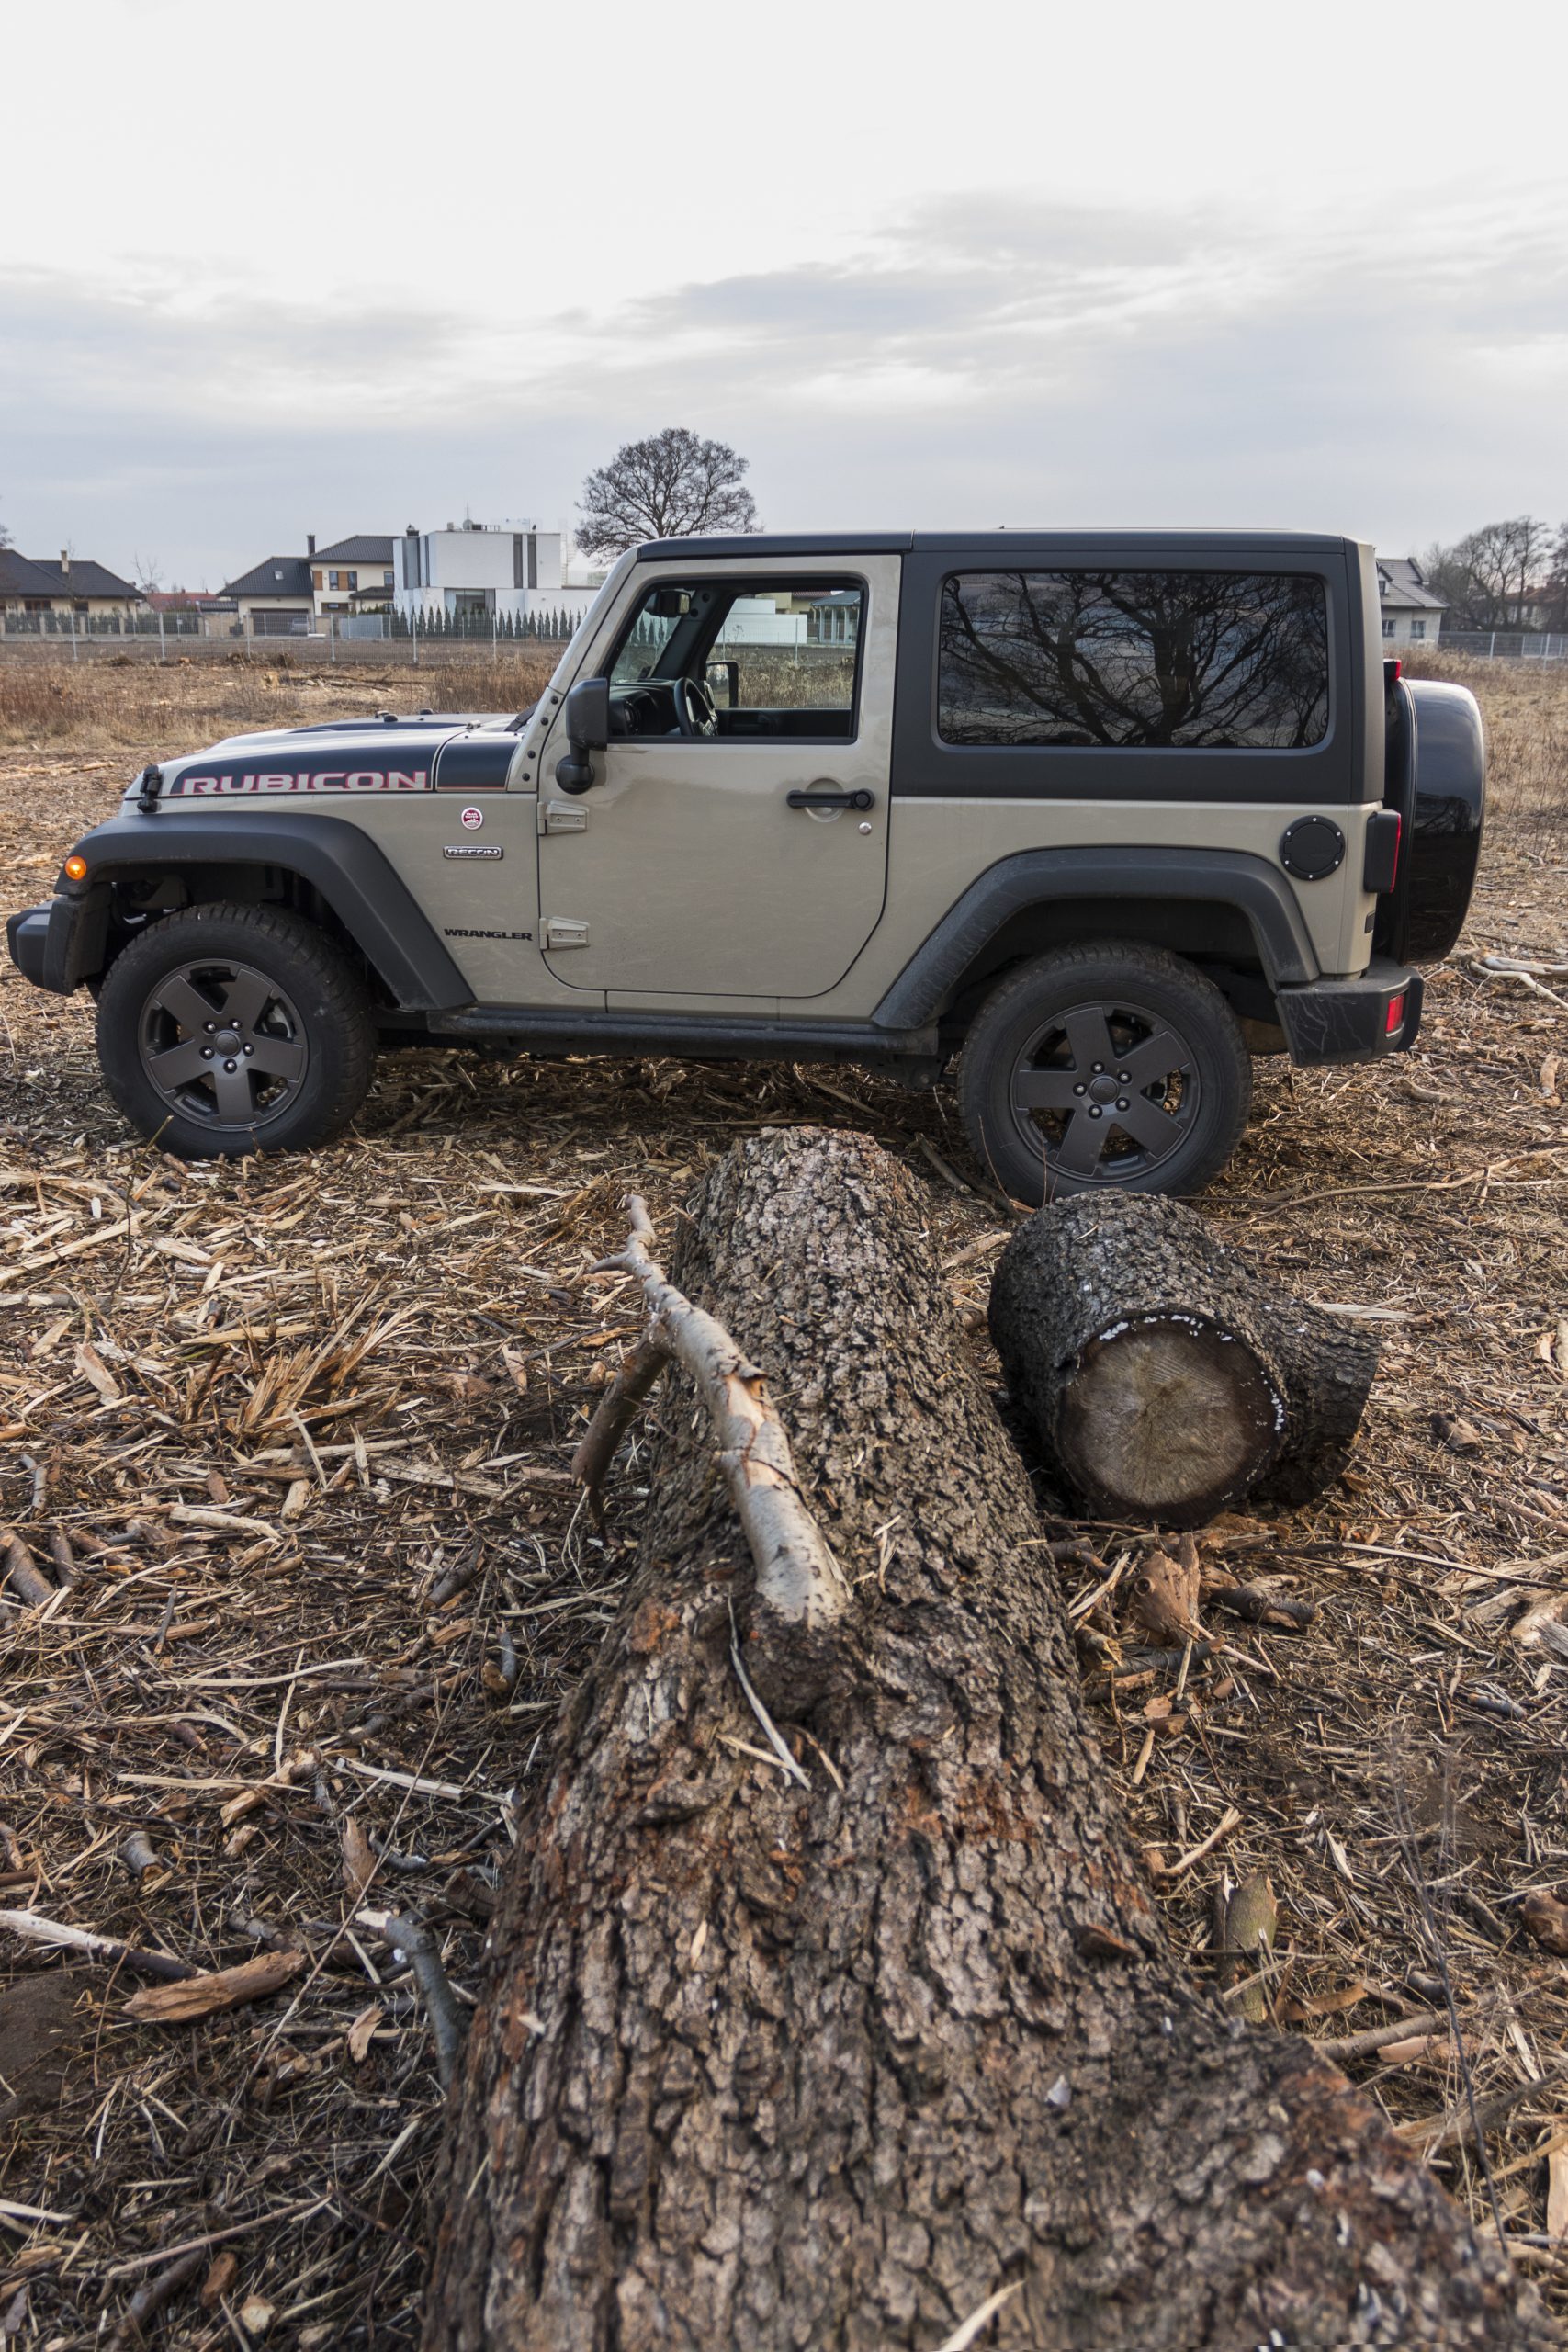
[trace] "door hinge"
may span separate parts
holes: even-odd
[[[589,924],[584,921],[554,918],[546,920],[544,926],[544,944],[547,949],[586,948],[590,943]]]
[[[537,824],[540,834],[583,832],[588,829],[589,810],[579,802],[553,800],[539,802]]]

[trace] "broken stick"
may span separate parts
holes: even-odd
[[[719,1443],[716,1456],[755,1564],[757,1598],[777,1619],[812,1630],[825,1629],[841,1617],[850,1599],[847,1579],[801,1497],[787,1431],[767,1396],[765,1377],[718,1321],[673,1285],[650,1252],[655,1236],[641,1195],[632,1194],[626,1204],[630,1229],[626,1245],[594,1270],[631,1272],[642,1286],[649,1318],[648,1332],[608,1391],[574,1456],[573,1468],[594,1492],[637,1405],[671,1358],[692,1376],[714,1423]]]

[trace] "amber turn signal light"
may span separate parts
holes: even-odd
[[[73,854],[65,860],[63,871],[68,879],[76,882],[85,879],[88,872],[87,860],[79,854]]]

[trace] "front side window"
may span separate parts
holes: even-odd
[[[738,582],[665,581],[646,590],[626,627],[610,670],[613,728],[617,734],[848,739],[852,732],[858,665],[865,607],[865,589],[859,581],[754,579]]]
[[[944,742],[964,746],[1259,749],[1302,749],[1322,741],[1329,721],[1327,599],[1322,581],[1305,575],[1246,572],[1018,571],[954,574],[942,584],[937,726]]]

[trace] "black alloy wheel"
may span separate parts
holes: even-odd
[[[1196,1053],[1179,1031],[1141,1007],[1098,1001],[1071,1006],[1043,1023],[1014,1062],[1010,1077],[1010,1107],[1025,1148],[1043,1155],[1048,1170],[1088,1182],[1145,1190],[1193,1133],[1203,1092]]]
[[[235,1132],[260,1132],[296,1102],[307,1080],[310,1051],[304,1023],[292,1001],[274,979],[251,965],[225,958],[182,963],[153,983],[143,1006],[138,1042],[142,1069],[172,1114]]]
[[[1035,1204],[1052,1195],[1101,1189],[1183,1193],[1200,1190],[1224,1163],[1243,1130],[1250,1102],[1252,1066],[1238,1023],[1219,989],[1190,963],[1167,950],[1107,941],[1054,950],[1010,971],[982,1005],[965,1040],[958,1072],[961,1105],[971,1142],[994,1180],[1013,1198]]]
[[[111,963],[99,995],[97,1034],[100,1065],[113,1098],[139,1133],[177,1157],[198,1159],[309,1148],[339,1134],[359,1109],[370,1082],[377,1039],[366,979],[341,945],[302,917],[285,909],[220,902],[182,909],[140,929]]]

